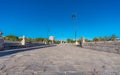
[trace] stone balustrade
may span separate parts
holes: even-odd
[[[105,41],[107,42],[103,41],[105,42],[88,42],[84,43],[84,48],[92,49],[100,51],[111,52],[112,53],[116,53],[120,54],[120,41]]]
[[[13,49],[21,48],[32,47],[44,45],[43,43],[39,43],[38,42],[28,43],[27,41],[25,46],[20,43],[21,42],[15,41],[5,41],[4,44],[4,50]]]
[[[4,41],[2,37],[0,37],[0,50],[3,50],[4,46]]]
[[[0,50],[3,50],[4,46],[4,40],[2,36],[3,33],[0,31]]]

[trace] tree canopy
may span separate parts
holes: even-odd
[[[13,35],[9,35],[3,38],[6,40],[13,41],[18,41],[19,39],[17,36]]]

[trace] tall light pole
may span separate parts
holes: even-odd
[[[48,26],[47,31],[46,43],[49,43],[49,36],[50,30]]]
[[[77,26],[75,22],[76,18],[76,14],[72,14],[72,18],[74,22],[75,34],[75,44],[77,41],[76,39],[77,35]]]

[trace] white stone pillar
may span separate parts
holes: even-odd
[[[3,50],[4,48],[4,38],[2,36],[2,32],[0,32],[0,50]]]
[[[83,37],[82,36],[81,43],[81,47],[83,47],[85,42],[85,38]]]
[[[63,41],[61,40],[60,44],[63,44]]]
[[[82,43],[85,43],[85,39],[86,38],[82,37]]]
[[[77,45],[78,47],[79,43],[78,41],[77,41],[75,41],[75,45]]]
[[[22,37],[21,45],[25,46],[26,45],[25,36]]]
[[[54,36],[50,36],[49,39],[50,40],[52,41],[52,44],[54,44],[55,37]]]

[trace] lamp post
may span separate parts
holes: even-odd
[[[46,37],[44,41],[45,44],[49,44],[49,35],[50,31],[49,26],[46,31]]]
[[[49,38],[50,28],[48,28],[47,31],[47,38],[49,41]]]
[[[72,14],[72,18],[74,21],[75,33],[75,43],[77,43],[76,36],[77,38],[77,26],[75,22],[76,16],[75,14]]]

